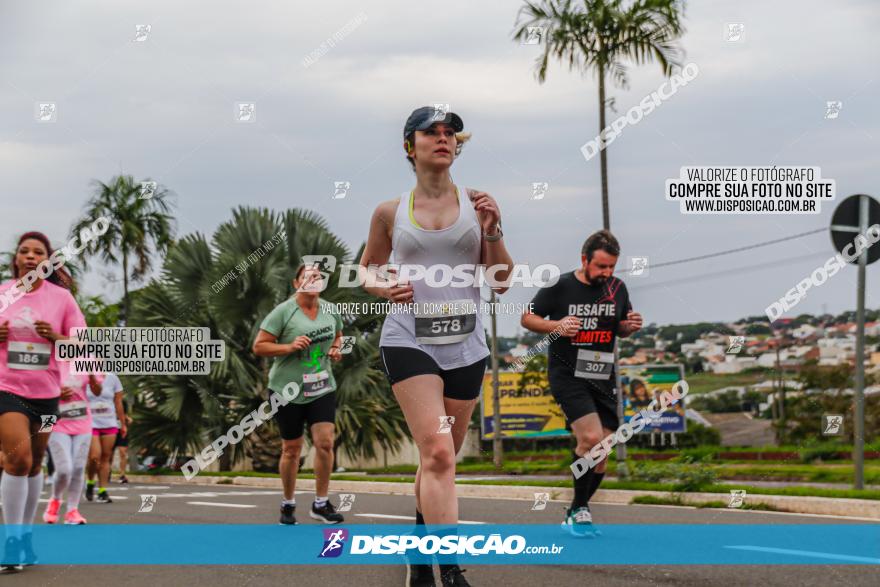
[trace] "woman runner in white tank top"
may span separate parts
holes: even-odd
[[[458,523],[458,506],[455,490],[455,457],[462,445],[482,384],[488,350],[480,316],[479,264],[494,267],[485,280],[499,293],[506,291],[513,262],[504,245],[500,225],[500,211],[494,199],[486,193],[454,185],[448,171],[467,138],[460,116],[425,106],[412,112],[404,127],[404,148],[418,180],[414,189],[399,198],[381,203],[373,213],[367,244],[360,262],[370,277],[378,277],[385,285],[367,283],[365,291],[402,305],[384,319],[380,345],[383,365],[421,456],[415,483],[417,523],[452,526]],[[408,565],[408,584],[434,584],[431,565]],[[442,585],[468,586],[456,564],[440,565]],[[392,254],[398,275],[392,277],[376,268],[387,264]]]

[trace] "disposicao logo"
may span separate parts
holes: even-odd
[[[349,535],[348,529],[323,529],[324,539],[323,548],[317,557],[324,558],[339,557],[343,551],[345,542]]]

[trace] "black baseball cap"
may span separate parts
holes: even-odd
[[[456,133],[462,131],[464,127],[462,119],[457,114],[450,112],[443,113],[442,109],[438,107],[434,107],[424,106],[413,111],[408,118],[405,124],[403,135],[405,139],[418,130],[425,130],[435,123],[444,123],[450,125]]]

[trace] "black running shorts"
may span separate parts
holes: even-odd
[[[293,440],[301,437],[304,432],[304,425],[306,421],[310,426],[319,422],[335,423],[336,401],[336,392],[329,392],[310,402],[302,404],[289,403],[279,407],[274,417],[279,427],[282,440]]]
[[[41,416],[47,415],[58,416],[59,397],[42,399],[29,399],[7,391],[0,391],[0,414],[10,412],[16,412],[21,413],[27,416],[32,424],[40,425],[42,422]]]
[[[616,430],[619,425],[619,420],[617,414],[617,398],[613,390],[599,386],[586,379],[575,377],[569,374],[551,373],[549,379],[552,395],[561,408],[567,420],[567,428],[570,428],[570,423],[588,414],[597,413],[604,428]]]
[[[380,347],[383,368],[392,385],[414,376],[427,374],[439,376],[443,380],[444,397],[460,400],[473,400],[479,397],[482,388],[486,365],[486,357],[466,366],[447,370],[441,369],[434,359],[422,350],[406,347]]]

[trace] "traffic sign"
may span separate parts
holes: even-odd
[[[859,215],[862,197],[867,200],[867,208],[868,218],[865,226],[869,227],[880,223],[880,202],[869,196],[860,194],[850,196],[839,203],[833,214],[831,222],[831,237],[835,248],[840,252],[848,245],[852,244],[855,237],[861,232]],[[867,265],[880,259],[880,246],[872,246],[867,249]],[[858,264],[858,256],[848,262]]]

